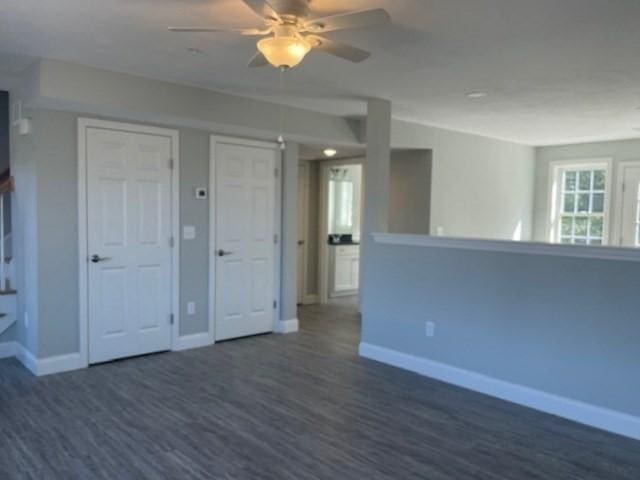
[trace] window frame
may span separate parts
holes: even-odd
[[[562,205],[563,183],[563,174],[568,171],[579,170],[605,170],[605,182],[603,216],[603,226],[602,245],[587,245],[572,243],[573,246],[599,247],[604,246],[610,246],[610,236],[612,221],[611,210],[613,191],[613,158],[593,158],[591,159],[571,159],[554,161],[549,164],[548,215],[546,238],[551,244],[562,244],[560,236],[561,227],[560,222]]]

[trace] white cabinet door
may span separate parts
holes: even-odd
[[[335,246],[334,281],[333,293],[337,294],[347,294],[356,293],[359,287],[359,246]]]
[[[276,246],[274,242],[275,228],[275,170],[278,151],[270,148],[216,141],[214,154],[216,183],[215,287],[216,341],[270,332],[274,330],[274,263]]]
[[[87,201],[88,253],[93,259],[88,263],[89,361],[93,363],[170,349],[171,342],[170,315],[171,309],[171,250],[169,242],[171,234],[171,178],[170,161],[172,146],[169,137],[89,127],[87,131]]]
[[[629,247],[640,247],[640,166],[625,166],[623,170],[623,182],[624,188],[622,194],[621,245]]]

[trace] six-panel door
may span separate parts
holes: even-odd
[[[274,213],[276,149],[222,142],[215,142],[215,216],[216,220],[215,233],[215,309],[216,315],[215,332],[216,341],[270,332],[274,329],[274,301],[275,217]]]
[[[171,176],[170,161],[172,146],[169,137],[90,127],[87,131],[87,200],[88,252],[89,360],[93,363],[171,349],[171,329],[170,325],[172,269],[170,240],[171,234]]]

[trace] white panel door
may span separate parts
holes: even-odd
[[[90,127],[87,131],[87,199],[88,254],[89,362],[94,363],[171,349],[170,313],[171,309],[171,248],[169,242],[171,234],[171,172],[169,164],[171,153],[171,139],[167,137]]]
[[[623,172],[623,186],[622,200],[621,237],[621,245],[629,247],[640,247],[640,166],[625,166]]]
[[[274,330],[274,312],[275,206],[275,171],[278,152],[274,149],[247,145],[220,142],[216,142],[214,155],[216,184],[215,269],[215,297],[216,341],[270,332]]]

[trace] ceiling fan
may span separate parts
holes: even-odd
[[[257,42],[258,51],[247,65],[251,67],[260,67],[270,64],[277,68],[283,69],[292,68],[299,64],[313,48],[355,63],[361,62],[370,57],[370,52],[328,39],[320,34],[332,31],[388,24],[391,20],[387,11],[383,9],[374,9],[334,15],[321,18],[312,18],[309,6],[310,0],[241,0],[263,19],[266,26],[258,28],[230,29],[209,27],[168,27],[171,32],[230,32],[248,36],[266,36]]]

